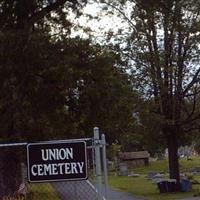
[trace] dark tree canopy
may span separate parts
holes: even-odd
[[[102,127],[103,131],[109,135],[110,141],[114,140],[116,136],[131,132],[134,123],[132,114],[133,106],[132,101],[135,97],[129,77],[126,73],[124,66],[119,56],[115,53],[99,45],[94,45],[90,40],[74,39],[70,39],[69,35],[63,33],[71,27],[69,22],[66,18],[69,9],[79,12],[81,7],[86,2],[82,1],[77,2],[56,0],[52,2],[42,1],[2,1],[1,7],[2,27],[2,31],[0,37],[1,45],[0,64],[1,84],[1,118],[0,122],[1,126],[2,137],[7,138],[13,141],[17,138],[21,140],[38,140],[44,138],[66,137],[90,135],[94,126]],[[58,36],[54,37],[53,30],[62,30]],[[11,9],[9,13],[7,9]]]
[[[40,0],[8,0],[0,2],[0,118],[0,142],[37,141],[56,139],[78,138],[92,135],[93,126],[98,126],[107,134],[110,141],[114,140],[116,136],[122,135],[122,132],[131,132],[133,125],[133,118],[132,113],[133,107],[132,100],[135,96],[130,79],[123,67],[120,56],[104,47],[95,44],[89,40],[78,38],[70,38],[70,32],[73,22],[68,18],[69,12],[75,12],[79,15],[82,7],[87,1],[82,1],[56,0],[52,1]],[[8,156],[4,153],[0,151],[0,179],[10,181],[0,183],[0,196],[4,188],[8,189],[5,194],[13,193],[19,185],[20,181],[20,169],[19,154],[13,150]],[[9,165],[11,171],[16,174],[7,174],[7,166]]]
[[[69,10],[72,9],[78,11],[78,9],[86,3],[86,0],[79,1],[75,0],[48,0],[50,1],[44,0],[12,0],[8,1],[1,1],[0,6],[1,10],[0,11],[0,18],[1,30],[24,30],[29,31],[35,27],[33,26],[38,26],[43,24],[45,20],[46,22],[50,19],[54,19],[61,20],[59,23],[66,21],[65,17],[69,14]],[[54,23],[56,22],[55,20]]]

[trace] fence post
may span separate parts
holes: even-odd
[[[106,143],[105,134],[102,134],[102,149],[103,165],[104,178],[105,190],[105,196],[107,199],[108,195],[108,177],[107,168],[107,164],[106,149]]]
[[[100,151],[100,142],[99,133],[99,129],[100,128],[96,127],[94,129],[94,136],[95,152],[95,160],[96,176],[97,185],[98,193],[98,200],[102,200],[102,181],[101,166]]]

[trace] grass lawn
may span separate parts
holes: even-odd
[[[166,173],[168,168],[168,161],[166,160],[157,160],[159,161],[154,161],[150,162],[149,166],[142,167],[136,168],[131,171],[134,171],[136,173],[145,174],[151,171],[155,171],[161,173]],[[196,158],[191,158],[193,159],[188,161],[186,158],[184,158],[179,160],[180,168],[181,171],[184,172],[194,167],[200,167],[200,158],[198,157],[194,157]]]
[[[50,183],[38,183],[36,184],[29,184],[28,189],[28,198],[26,199],[31,200],[60,200],[57,194],[54,189],[51,185]]]
[[[135,173],[137,173],[141,174],[140,177],[130,177],[116,176],[112,172],[109,177],[109,185],[113,188],[132,194],[134,196],[143,197],[144,199],[153,200],[171,200],[180,199],[192,196],[200,192],[200,185],[194,185],[192,186],[192,190],[189,192],[172,193],[164,194],[160,194],[156,184],[153,184],[152,182],[145,179],[145,174],[146,174],[151,171],[154,171],[162,173],[167,171],[167,163],[168,162],[166,160],[158,161],[151,162],[149,166],[133,169],[131,170]],[[191,168],[200,166],[200,158],[194,158],[190,161],[185,160],[187,159],[182,159],[180,160],[181,172],[185,172]],[[200,176],[197,176],[193,178],[197,179],[196,180],[200,181]]]
[[[200,192],[200,185],[193,185],[193,189],[189,192],[185,193],[186,192],[174,193],[164,194],[160,194],[157,188],[157,186],[150,181],[148,181],[142,176],[136,178],[134,177],[130,177],[116,176],[112,175],[114,176],[109,176],[109,185],[113,188],[115,188],[128,193],[132,194],[133,196],[144,197],[144,199],[153,200],[170,200],[179,199],[192,196],[197,193]]]

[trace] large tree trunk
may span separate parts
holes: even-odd
[[[178,142],[177,135],[174,133],[173,133],[169,135],[167,139],[168,152],[169,166],[169,173],[170,179],[176,179],[177,183],[177,191],[180,190],[180,175],[179,166],[178,149]]]

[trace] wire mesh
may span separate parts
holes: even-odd
[[[89,180],[65,181],[60,182],[38,183],[29,183],[27,179],[27,170],[26,145],[21,146],[13,145],[9,144],[0,146],[0,200],[97,200],[98,196],[95,188]],[[93,168],[94,166],[92,148],[87,148],[88,166],[88,170],[89,178],[95,177]]]

